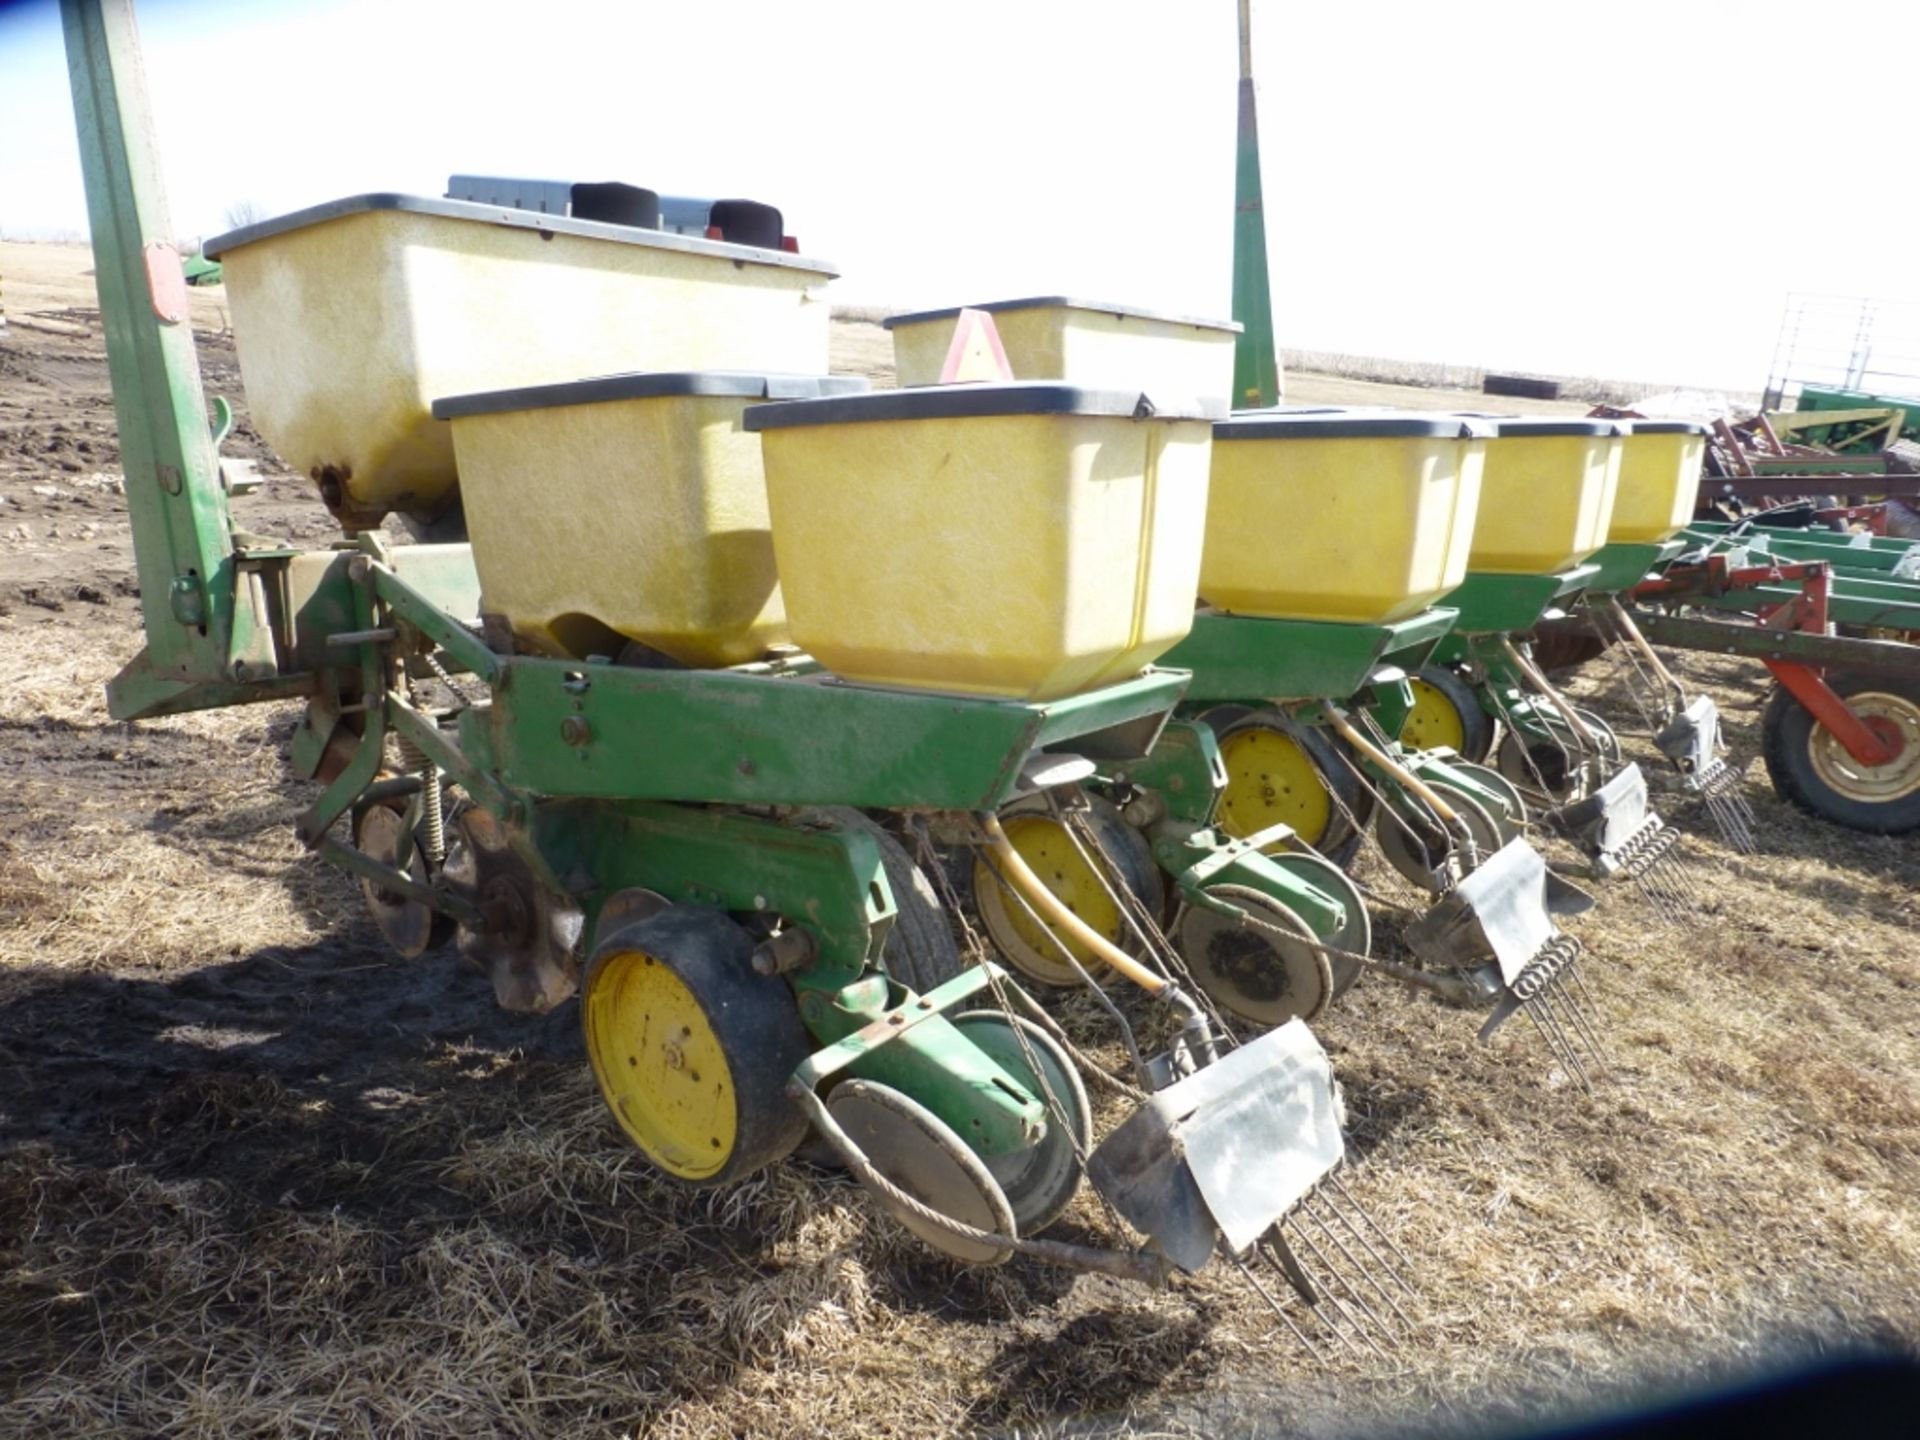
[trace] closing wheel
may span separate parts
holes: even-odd
[[[1009,1201],[1021,1237],[1034,1235],[1056,1220],[1075,1196],[1084,1172],[1082,1157],[1092,1149],[1091,1107],[1077,1069],[1055,1040],[1029,1019],[979,1009],[956,1015],[951,1022],[961,1034],[1049,1106],[1046,1136],[1021,1152],[982,1158]]]
[[[836,1121],[887,1180],[925,1206],[977,1230],[1019,1238],[1011,1202],[983,1161],[942,1120],[903,1092],[877,1082],[856,1078],[841,1082],[829,1095],[825,1104]],[[1012,1253],[1008,1248],[970,1241],[940,1228],[878,1193],[874,1197],[906,1228],[937,1250],[968,1263],[992,1265],[1004,1262]]]
[[[1600,754],[1612,768],[1617,768],[1624,763],[1624,752],[1617,733],[1608,721],[1591,709],[1575,706],[1574,713],[1598,740]]]
[[[1395,794],[1393,802],[1378,811],[1375,823],[1376,837],[1386,858],[1401,875],[1419,887],[1437,895],[1451,885],[1449,857],[1459,842],[1457,831],[1440,823],[1417,798]],[[1429,782],[1429,787],[1460,816],[1483,861],[1501,846],[1500,828],[1486,810],[1465,793],[1445,784]]]
[[[584,917],[566,900],[556,899],[539,883],[526,862],[512,849],[507,828],[479,807],[467,807],[456,816],[441,877],[449,890],[477,908],[483,925],[458,929],[459,952],[489,974],[500,1006],[520,1013],[546,1013],[576,994],[581,970],[579,953]]]
[[[1504,807],[1484,806],[1495,823],[1503,842],[1517,837],[1524,831],[1528,814],[1524,796],[1516,785],[1491,767],[1464,761],[1451,760],[1446,763],[1449,769],[1459,772],[1498,795],[1504,802]]]
[[[1345,923],[1323,939],[1326,945],[1353,955],[1371,955],[1371,919],[1363,894],[1341,867],[1329,859],[1303,852],[1297,852],[1273,857],[1275,864],[1338,898],[1346,911]],[[1332,999],[1338,1000],[1357,982],[1365,968],[1360,962],[1340,955],[1327,955],[1327,960],[1333,980]]]
[[[1119,873],[1102,879],[1083,856],[1074,836],[1051,811],[1026,801],[1002,815],[1002,827],[1015,850],[1052,893],[1093,930],[1132,955],[1140,948],[1110,886],[1125,885],[1151,916],[1159,917],[1165,901],[1164,883],[1148,843],[1109,802],[1090,796],[1088,818],[1101,847]],[[975,855],[969,868],[975,908],[995,950],[1023,975],[1048,986],[1079,985],[1079,976],[1061,954],[1051,931],[1009,894],[983,855]],[[1092,975],[1104,968],[1078,940],[1066,940],[1069,950]]]
[[[1763,713],[1762,748],[1767,771],[1777,793],[1796,806],[1835,823],[1871,834],[1904,834],[1920,829],[1920,681],[1858,673],[1828,674],[1827,682],[1884,742],[1900,741],[1900,751],[1884,766],[1864,766],[1784,688],[1775,688]]]
[[[1267,709],[1243,715],[1219,734],[1219,749],[1228,778],[1215,814],[1222,831],[1238,839],[1278,823],[1288,824],[1307,845],[1323,851],[1338,847],[1354,834],[1346,816],[1361,808],[1364,793],[1356,776],[1324,735],[1277,710]]]
[[[718,909],[674,904],[656,915],[616,928],[594,949],[582,994],[582,1021],[590,1067],[619,1126],[653,1164],[672,1177],[694,1185],[713,1185],[741,1178],[790,1153],[809,1129],[804,1115],[784,1094],[787,1079],[812,1049],[787,984],[753,972],[751,936]]]
[[[359,887],[372,917],[384,940],[404,959],[415,959],[453,936],[455,925],[452,918],[426,904],[383,889],[372,879],[361,878]],[[408,832],[402,810],[383,804],[369,805],[354,821],[354,848],[381,864],[400,871],[423,884],[429,883],[430,875],[426,857],[414,836]]]
[[[1554,726],[1550,729],[1560,742],[1540,736],[1525,736],[1509,727],[1504,727],[1496,750],[1495,761],[1498,773],[1512,784],[1525,790],[1542,795],[1555,806],[1580,799],[1584,791],[1580,756],[1564,726]]]
[[[1451,670],[1441,666],[1421,667],[1409,680],[1414,702],[1398,737],[1408,748],[1420,750],[1448,747],[1473,762],[1484,761],[1492,748],[1494,726],[1471,686]]]
[[[1317,947],[1312,931],[1288,905],[1251,887],[1225,884],[1205,887],[1208,895],[1240,908],[1256,923],[1250,923],[1199,904],[1188,904],[1179,924],[1179,949],[1200,988],[1218,1005],[1240,1019],[1270,1027],[1295,1018],[1311,1021],[1321,1013],[1333,997],[1335,981],[1327,958]]]

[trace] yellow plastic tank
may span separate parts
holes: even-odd
[[[789,639],[769,528],[760,441],[741,424],[748,409],[775,400],[863,392],[868,383],[861,379],[712,372],[625,375],[442,399],[433,406],[434,417],[449,422],[460,470],[463,502],[485,613],[505,615],[526,650],[562,656],[620,652],[622,636],[690,667],[717,667],[754,660]]]
[[[1535,417],[1483,417],[1494,431],[1487,448],[1480,503],[1468,563],[1471,572],[1555,574],[1580,563],[1606,543],[1620,473],[1621,439],[1615,421]]]
[[[1416,614],[1462,583],[1479,500],[1488,426],[1453,416],[1334,411],[1256,411],[1216,424],[1199,595],[1212,607],[1246,615],[1379,624]]]
[[[774,547],[795,642],[845,679],[884,685],[1035,700],[1065,697],[1134,675],[1185,635],[1191,626],[1203,535],[1212,416],[1191,402],[1159,413],[1140,391],[1091,391],[1058,384],[998,383],[939,387],[759,407],[745,418],[763,442]]]
[[[1242,327],[1235,322],[1204,319],[1059,296],[993,302],[967,307],[991,313],[1015,380],[1057,380],[1087,387],[1135,388],[1162,397],[1187,396],[1223,399],[1231,395],[1235,342]],[[904,387],[937,384],[956,328],[959,307],[893,316],[883,322],[892,335],[898,383]]]
[[[498,206],[382,193],[336,201],[226,234],[205,247],[222,265],[252,421],[287,462],[315,479],[330,507],[348,523],[368,525],[390,510],[428,520],[452,506],[457,467],[448,429],[430,416],[434,398],[623,371],[713,369],[821,373],[827,369],[829,265],[786,253]]]
[[[1655,543],[1669,539],[1693,520],[1702,477],[1707,428],[1694,422],[1638,419],[1613,422],[1623,431],[1621,471],[1608,536],[1608,542]]]

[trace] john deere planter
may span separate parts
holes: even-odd
[[[237,532],[204,407],[127,3],[67,0],[63,7],[149,643],[110,686],[111,711],[125,720],[272,699],[305,699],[290,759],[321,790],[297,826],[310,848],[359,878],[381,932],[408,957],[455,931],[509,1006],[539,1011],[579,992],[589,1059],[616,1124],[663,1174],[693,1186],[726,1183],[782,1158],[812,1126],[900,1221],[941,1251],[980,1264],[1018,1255],[1150,1281],[1210,1262],[1266,1263],[1335,1334],[1358,1334],[1389,1246],[1341,1189],[1340,1099],[1325,1054],[1297,1020],[1239,1046],[1184,984],[1075,918],[1010,833],[1023,803],[1073,809],[1078,778],[1151,764],[1188,677],[1153,664],[1188,632],[1199,573],[1215,406],[1132,387],[1002,383],[871,395],[825,376],[824,264],[778,250],[463,202],[381,195],[323,207],[219,239],[249,397],[264,435],[313,476],[350,538],[312,551]],[[1157,1001],[1169,1017],[1167,1053],[1152,1056],[1116,1008],[1135,1065],[1126,1077],[1091,1074],[1056,1022],[995,964],[963,969],[931,888],[892,835],[918,828],[974,844],[1015,907]],[[1252,896],[1326,894],[1327,925],[1354,923],[1322,871],[1268,859],[1258,834],[1201,860]],[[1140,1234],[1043,1235],[1088,1178]],[[363,525],[390,511],[435,534],[456,515],[471,542],[389,545]],[[1127,1089],[1138,1112],[1096,1140],[1083,1079]],[[1150,957],[1169,948],[1145,908],[1128,916]],[[1093,878],[1110,894],[1124,878],[1098,853]]]

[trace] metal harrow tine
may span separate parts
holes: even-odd
[[[1676,924],[1699,908],[1697,900],[1686,882],[1685,869],[1681,863],[1680,832],[1650,821],[1624,843],[1620,872],[1631,878],[1640,894],[1663,920]]]
[[[1605,1048],[1598,1034],[1575,997],[1565,984],[1564,973],[1551,978],[1547,987],[1548,993],[1570,1018],[1602,1075],[1610,1068]]]
[[[1256,1274],[1243,1258],[1233,1257],[1232,1262],[1243,1278],[1315,1358],[1321,1358],[1322,1351],[1260,1281]]]
[[[1320,1309],[1324,1293],[1281,1236],[1279,1226],[1275,1225],[1254,1247],[1255,1253],[1264,1256],[1270,1266],[1281,1275],[1324,1327],[1346,1349],[1357,1352],[1358,1348],[1349,1334],[1340,1327],[1333,1311]]]
[[[1302,1297],[1315,1296],[1308,1302],[1326,1327],[1351,1348],[1356,1349],[1355,1336],[1384,1361],[1387,1355],[1331,1288],[1315,1279],[1302,1262],[1298,1254],[1284,1241],[1277,1226],[1264,1237],[1269,1260],[1281,1274],[1287,1276]],[[1345,1321],[1346,1329],[1341,1328],[1340,1321]]]
[[[1657,859],[1636,876],[1636,885],[1642,895],[1666,922],[1678,924],[1695,908],[1692,897],[1683,889],[1676,863],[1664,856]]]
[[[1742,790],[1744,773],[1720,758],[1707,767],[1698,778],[1697,787],[1710,817],[1726,843],[1740,854],[1757,853],[1757,842],[1752,830],[1756,817]]]
[[[1597,1009],[1597,1004],[1587,986],[1576,956],[1569,959],[1565,967],[1565,974],[1573,983],[1585,1003]]]
[[[1587,986],[1583,974],[1574,962],[1570,961],[1560,978],[1567,982],[1566,993],[1571,997],[1576,997],[1581,1006],[1580,1014],[1584,1015],[1589,1011],[1597,1011],[1598,1006]],[[1611,1058],[1597,1030],[1589,1026],[1590,1042],[1604,1070],[1610,1071],[1612,1066]]]
[[[1554,1058],[1585,1088],[1592,1089],[1592,1078],[1581,1061],[1578,1046],[1551,1002],[1555,998],[1553,983],[1561,969],[1579,954],[1578,942],[1563,936],[1545,944],[1514,983],[1513,992]]]
[[[1345,1188],[1336,1170],[1322,1179],[1321,1187],[1329,1193],[1337,1193],[1343,1201],[1391,1254],[1403,1270],[1411,1271],[1412,1264],[1389,1234],[1375,1222],[1365,1209]],[[1416,1293],[1410,1283],[1405,1280],[1400,1271],[1388,1266],[1389,1271],[1411,1298]]]
[[[1326,1329],[1350,1350],[1358,1350],[1351,1333],[1339,1325],[1340,1314],[1327,1303],[1330,1299],[1327,1290],[1307,1268],[1283,1235],[1281,1226],[1278,1222],[1256,1244],[1255,1249],[1264,1253],[1270,1266],[1286,1280],[1297,1295]]]
[[[1323,1286],[1323,1293],[1347,1315],[1369,1347],[1384,1358],[1387,1352],[1380,1342],[1393,1349],[1399,1349],[1398,1341],[1345,1271],[1339,1266],[1302,1226],[1295,1224],[1296,1238],[1311,1251],[1325,1274],[1331,1277],[1334,1283]],[[1334,1288],[1335,1283],[1370,1324],[1371,1328],[1363,1325],[1346,1309],[1347,1302],[1340,1299]]]
[[[1552,1016],[1533,1000],[1521,1006],[1540,1034],[1551,1056],[1567,1074],[1584,1088],[1591,1089],[1592,1083]]]
[[[1703,796],[1704,806],[1723,842],[1739,853],[1752,853],[1747,847],[1748,837],[1742,834],[1739,820],[1730,807],[1718,796],[1707,794]]]
[[[1412,1322],[1396,1301],[1391,1290],[1385,1287],[1362,1260],[1320,1213],[1320,1209],[1332,1210],[1315,1192],[1309,1195],[1298,1209],[1319,1228],[1331,1245],[1338,1249],[1354,1272],[1367,1282],[1404,1325],[1411,1328]]]
[[[1365,1229],[1356,1225],[1352,1219],[1332,1198],[1337,1190],[1348,1205],[1358,1205],[1336,1185],[1324,1184],[1316,1189],[1315,1196],[1324,1207],[1368,1254],[1377,1270],[1384,1273],[1391,1282],[1411,1300],[1417,1297],[1413,1287],[1392,1260],[1381,1254],[1368,1237]],[[1410,1327],[1413,1323],[1393,1298],[1390,1291],[1385,1291],[1388,1302]],[[1363,1214],[1360,1219],[1371,1228],[1371,1222]]]
[[[1649,876],[1643,874],[1635,877],[1636,887],[1642,898],[1664,923],[1677,923],[1678,917],[1668,898]]]

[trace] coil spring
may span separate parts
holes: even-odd
[[[406,736],[396,733],[394,737],[399,769],[420,779],[422,807],[421,843],[429,863],[436,866],[444,860],[446,851],[441,776],[437,767],[419,746]]]
[[[1545,944],[1512,984],[1513,994],[1524,1004],[1532,1000],[1568,965],[1578,958],[1582,948],[1579,939],[1561,934]]]
[[[1651,818],[1621,847],[1622,861],[1619,869],[1629,878],[1638,879],[1645,875],[1666,856],[1679,842],[1679,833],[1668,828],[1656,818]]]

